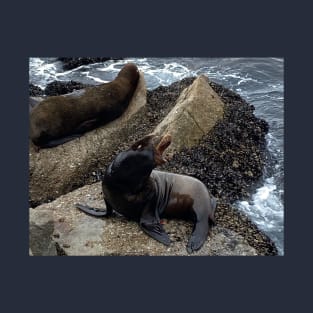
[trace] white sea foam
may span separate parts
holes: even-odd
[[[47,59],[39,58],[30,58],[29,63],[29,75],[31,79],[30,83],[31,82],[40,87],[43,88],[50,82],[57,79],[56,73],[57,69],[56,64],[51,60],[52,58]]]
[[[284,62],[284,58],[273,58],[275,57],[271,58],[272,59],[279,62],[283,63]]]
[[[270,235],[277,246],[279,254],[283,254],[283,240],[282,235],[284,227],[284,210],[283,205],[279,196],[277,193],[277,187],[274,182],[274,176],[266,179],[263,186],[257,189],[255,193],[250,201],[241,201],[236,203],[237,207],[250,216],[250,217],[259,227],[261,229]]]

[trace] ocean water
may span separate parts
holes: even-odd
[[[223,85],[239,94],[255,107],[255,115],[266,120],[270,127],[267,136],[267,143],[268,157],[260,187],[256,189],[250,201],[239,201],[234,205],[244,212],[275,242],[280,255],[284,255],[284,60],[280,58],[130,58],[114,62],[110,61],[82,66],[68,71],[62,71],[62,63],[55,58],[29,58],[29,82],[44,88],[50,82],[55,80],[66,81],[72,80],[95,85],[113,80],[125,63],[133,61],[145,75],[146,84],[148,89],[153,89],[161,85],[168,85],[183,78],[203,74],[207,75],[210,80]]]

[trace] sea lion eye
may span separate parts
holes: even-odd
[[[137,149],[141,149],[142,147],[141,143],[140,145],[137,146]]]

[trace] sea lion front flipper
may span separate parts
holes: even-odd
[[[54,139],[49,141],[44,144],[40,145],[40,148],[50,148],[63,144],[67,142],[75,139],[82,136],[80,135],[82,134],[73,134],[68,136],[59,138],[58,139]]]
[[[88,214],[93,216],[102,217],[107,217],[113,214],[112,208],[111,210],[109,206],[108,206],[106,210],[102,209],[96,208],[91,207],[77,203],[76,205],[75,203],[75,207]]]
[[[43,148],[49,148],[57,146],[80,137],[86,132],[94,128],[97,124],[98,120],[96,119],[92,119],[82,122],[73,132],[73,134],[55,139],[49,141],[41,146]]]
[[[152,223],[154,224],[148,223],[144,223],[140,222],[140,225],[143,231],[156,240],[168,246],[171,242],[169,237],[167,233],[164,230],[161,224],[159,223]]]
[[[91,130],[96,127],[98,122],[99,122],[97,118],[93,119],[87,120],[81,123],[75,130],[75,132],[79,133],[83,133],[82,134],[90,130]]]
[[[169,237],[168,235],[163,228],[164,227],[160,224],[160,220],[156,217],[152,215],[149,209],[143,211],[140,220],[140,226],[143,231],[156,240],[168,246],[171,242]]]

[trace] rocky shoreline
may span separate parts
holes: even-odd
[[[268,130],[268,126],[266,122],[255,117],[253,113],[254,108],[245,101],[237,94],[217,84],[210,82],[210,86],[222,99],[225,104],[224,118],[214,127],[213,131],[203,137],[197,146],[190,149],[186,149],[173,155],[169,163],[160,169],[183,174],[187,174],[196,177],[205,183],[214,196],[218,197],[219,202],[216,214],[217,226],[232,230],[239,234],[256,250],[258,255],[277,255],[277,250],[273,242],[250,221],[246,216],[230,205],[236,200],[249,198],[252,185],[257,184],[262,174],[265,156],[265,136]],[[193,82],[195,77],[184,79],[169,86],[161,86],[153,90],[147,91],[147,103],[145,107],[145,119],[140,118],[132,120],[132,125],[129,125],[128,141],[120,145],[112,152],[111,159],[117,153],[128,147],[130,143],[153,131],[153,130],[172,109],[181,92]],[[76,188],[99,181],[102,173],[105,169],[105,161],[101,165],[97,164]],[[54,92],[66,93],[74,90],[70,88],[84,88],[74,82],[65,83],[56,82],[52,84]],[[37,206],[41,203],[35,203],[30,199],[31,207]],[[36,91],[36,85],[30,88],[30,93]]]
[[[66,70],[70,70],[83,65],[86,65],[94,63],[105,62],[111,60],[119,60],[122,58],[103,57],[59,57],[58,60],[63,62],[63,69]]]

